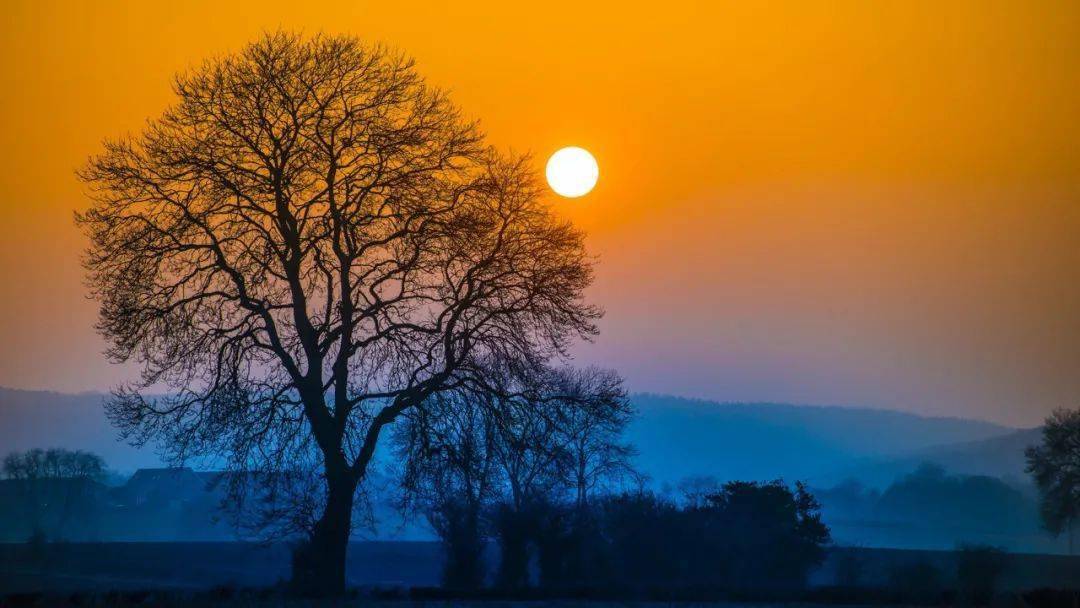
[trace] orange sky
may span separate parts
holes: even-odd
[[[92,326],[96,307],[85,299],[77,257],[83,242],[71,222],[71,211],[85,203],[72,171],[107,137],[135,130],[169,103],[172,74],[204,58],[236,49],[269,28],[346,32],[406,49],[433,83],[447,88],[499,146],[535,152],[539,171],[546,156],[562,145],[586,146],[600,161],[601,182],[589,197],[555,204],[590,233],[589,246],[601,257],[593,298],[608,310],[599,343],[580,349],[580,359],[618,367],[633,388],[715,398],[869,405],[1034,425],[1053,406],[1080,406],[1080,5],[1074,2],[910,2],[891,3],[667,2],[648,4],[469,2],[218,2],[8,2],[1,22],[0,199],[4,230],[0,243],[0,385],[65,390],[104,389],[125,375],[104,362]]]

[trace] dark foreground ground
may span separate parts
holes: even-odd
[[[200,591],[219,587],[240,588],[273,587],[289,578],[290,546],[282,543],[268,545],[236,542],[198,543],[66,543],[34,547],[24,544],[0,544],[0,594],[48,591],[59,592],[158,589],[180,591]],[[347,576],[348,586],[408,587],[437,585],[442,559],[437,543],[413,542],[355,542],[350,546]]]
[[[735,602],[689,602],[683,603],[661,602],[605,602],[564,600],[542,601],[471,601],[427,602],[373,601],[367,598],[350,598],[342,600],[306,600],[263,594],[246,594],[227,597],[196,596],[177,594],[168,595],[147,593],[143,594],[81,596],[77,598],[65,598],[57,596],[23,597],[0,599],[0,605],[4,608],[42,607],[57,608],[79,607],[98,608],[131,608],[135,607],[176,608],[184,607],[203,608],[245,608],[249,607],[312,608],[331,606],[344,608],[356,606],[367,608],[622,608],[766,608],[770,606],[796,606],[792,604],[739,603]],[[824,604],[796,604],[806,608],[816,608]]]
[[[840,605],[852,608],[870,608],[887,605],[879,601],[864,602],[748,601],[712,601],[708,602],[549,600],[468,600],[446,601],[384,600],[356,596],[333,600],[296,599],[272,592],[241,592],[224,595],[211,593],[187,594],[180,592],[131,592],[127,593],[85,594],[71,596],[49,595],[0,596],[0,608],[178,608],[182,607],[205,608],[245,608],[249,607],[306,608],[334,607],[393,608],[781,608],[823,608]],[[1076,608],[1077,594],[1036,592],[1027,594],[1001,595],[985,605],[989,608]],[[968,602],[935,602],[922,603],[900,602],[891,605],[956,606],[973,606]]]
[[[40,545],[0,544],[0,608],[12,606],[306,606],[328,605],[289,598],[283,591],[289,572],[290,546],[283,544],[265,545],[234,543],[73,543]],[[438,544],[427,542],[358,542],[351,544],[347,569],[348,586],[356,590],[348,601],[329,604],[422,608],[512,608],[527,607],[588,608],[672,606],[738,606],[742,604],[673,601],[707,599],[696,595],[663,592],[642,597],[616,594],[619,599],[669,599],[659,603],[636,601],[550,601],[548,596],[534,595],[531,602],[512,601],[490,594],[467,601],[446,596],[437,590],[442,559]],[[783,599],[805,605],[962,604],[956,591],[964,585],[959,575],[960,559],[958,552],[847,548],[834,548],[825,563],[811,575],[807,592]],[[1080,557],[1053,555],[1011,554],[995,582],[996,606],[1058,606],[1072,608],[1080,607],[1080,596],[1036,590],[1080,590]],[[766,592],[754,598],[757,606],[768,605],[777,598]]]

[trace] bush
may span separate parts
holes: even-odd
[[[534,541],[540,552],[541,580],[546,587],[569,589],[601,588],[642,593],[659,590],[681,593],[687,590],[742,591],[758,589],[787,590],[804,587],[809,570],[822,562],[829,531],[819,518],[818,505],[800,483],[791,489],[780,481],[766,483],[731,482],[683,507],[648,492],[630,493],[601,499],[586,509],[562,509],[548,505],[530,528],[538,533]]]
[[[495,587],[501,593],[526,593],[538,576],[541,594],[580,597],[716,597],[725,593],[752,594],[765,590],[785,594],[804,588],[809,571],[823,561],[830,531],[821,521],[818,504],[801,483],[790,487],[781,482],[732,482],[696,496],[684,505],[645,491],[602,497],[587,503],[567,503],[537,498],[518,505],[494,504],[484,519],[500,551]]]

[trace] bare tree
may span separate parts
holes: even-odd
[[[502,548],[498,582],[505,587],[521,587],[527,583],[530,546],[538,549],[544,576],[567,569],[573,546],[585,534],[587,497],[596,490],[614,488],[620,481],[639,480],[630,463],[634,450],[620,441],[631,412],[618,374],[594,368],[520,368],[504,360],[493,364],[486,374],[483,390],[458,390],[433,396],[429,405],[410,412],[407,424],[399,425],[396,433],[399,461],[404,464],[405,510],[419,506],[441,538],[447,554],[445,577],[447,585],[460,588],[479,586],[483,577],[481,557],[485,532],[493,534]]]
[[[613,371],[595,368],[564,368],[549,372],[547,392],[566,405],[556,410],[558,431],[565,454],[565,473],[569,487],[573,488],[575,505],[580,509],[586,506],[590,494],[598,490],[610,489],[624,482],[639,486],[643,480],[633,466],[634,448],[623,441],[623,433],[633,414],[619,375]]]
[[[63,537],[73,509],[82,506],[91,489],[92,482],[102,481],[106,473],[105,461],[98,455],[80,450],[73,451],[60,448],[51,448],[46,450],[40,449],[9,453],[4,459],[2,470],[5,478],[18,482],[17,487],[24,502],[25,518],[29,523],[33,535],[43,535],[47,532],[54,537]],[[46,526],[46,512],[53,509],[52,526]],[[59,506],[59,512],[54,511]]]
[[[73,451],[59,448],[51,448],[46,450],[34,449],[23,452],[11,452],[5,458],[3,464],[3,472],[6,478],[14,480],[31,480],[47,479],[51,480],[68,479],[78,479],[99,480],[105,476],[105,464],[103,459],[98,455],[80,450]]]
[[[177,461],[203,454],[225,454],[236,470],[267,470],[317,462],[325,486],[307,550],[294,564],[294,583],[305,593],[340,593],[344,588],[344,566],[356,488],[364,478],[384,427],[442,390],[484,384],[482,361],[506,357],[536,365],[563,352],[572,340],[593,335],[599,311],[581,299],[592,277],[580,232],[551,216],[524,158],[502,158],[484,147],[481,136],[439,90],[426,86],[408,58],[348,37],[302,37],[278,32],[175,79],[177,102],[136,137],[112,141],[79,172],[95,203],[76,218],[91,240],[85,262],[93,295],[101,302],[99,330],[110,341],[109,356],[116,361],[137,361],[143,367],[141,381],[117,390],[106,408],[113,422],[134,442],[160,441]]]
[[[418,507],[441,540],[445,553],[443,585],[455,589],[475,589],[483,584],[485,572],[483,561],[485,538],[483,515],[497,493],[494,456],[495,424],[488,412],[477,406],[478,396],[472,391],[460,389],[433,395],[426,406],[410,412],[406,423],[399,425],[397,435],[399,460],[405,465],[401,479],[405,500],[402,505],[407,513]]]
[[[623,474],[633,474],[629,461],[633,450],[619,442],[630,413],[618,374],[605,370],[544,367],[539,370],[516,370],[504,368],[488,375],[497,386],[481,394],[480,404],[493,422],[494,433],[490,444],[500,497],[492,510],[492,528],[502,551],[497,583],[509,589],[527,586],[530,548],[538,549],[544,577],[552,574],[551,562],[565,560],[564,537],[576,534],[589,492]],[[563,505],[574,504],[578,513],[572,518]]]
[[[546,373],[526,375],[502,372],[493,375],[497,380],[498,390],[483,394],[482,406],[494,422],[494,434],[491,446],[498,484],[499,495],[491,510],[492,532],[500,547],[500,560],[496,578],[497,585],[506,589],[519,589],[529,585],[530,552],[535,546],[535,535],[542,526],[548,505],[560,499],[566,488],[564,482],[569,458],[558,425],[560,401],[546,398]]]
[[[542,391],[545,387],[540,383],[521,388],[516,396],[507,397],[505,386],[502,393],[486,394],[483,406],[494,421],[494,439],[492,449],[499,476],[508,498],[507,502],[520,511],[531,501],[546,497],[552,497],[564,489],[562,482],[565,477],[569,457],[559,423],[562,416],[558,409],[564,404],[559,400],[546,397]]]
[[[1027,470],[1034,478],[1040,493],[1040,511],[1045,528],[1054,535],[1067,534],[1070,555],[1074,547],[1074,527],[1080,516],[1080,410],[1059,409],[1053,412],[1044,423],[1042,444],[1026,449]]]

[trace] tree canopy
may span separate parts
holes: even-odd
[[[562,353],[573,340],[593,336],[600,311],[582,298],[593,276],[581,233],[549,212],[526,158],[502,156],[485,145],[482,134],[441,91],[426,84],[411,60],[399,53],[347,37],[305,37],[279,32],[176,77],[176,102],[138,135],[111,141],[79,171],[94,203],[76,218],[91,240],[85,259],[92,294],[100,301],[99,331],[108,339],[111,359],[141,365],[141,380],[117,390],[107,409],[114,423],[136,442],[159,441],[177,461],[203,454],[223,454],[239,469],[313,465],[326,477],[326,510],[313,536],[343,538],[356,486],[364,476],[384,427],[434,394],[460,386],[487,389],[486,370],[497,360],[533,368]]]
[[[1026,452],[1028,465],[1027,469],[1033,476],[1040,491],[1040,510],[1045,527],[1053,534],[1060,534],[1065,531],[1069,532],[1070,550],[1072,546],[1072,527],[1080,515],[1080,410],[1058,409],[1046,419],[1043,429],[1043,437],[1041,445],[1029,447]]]

